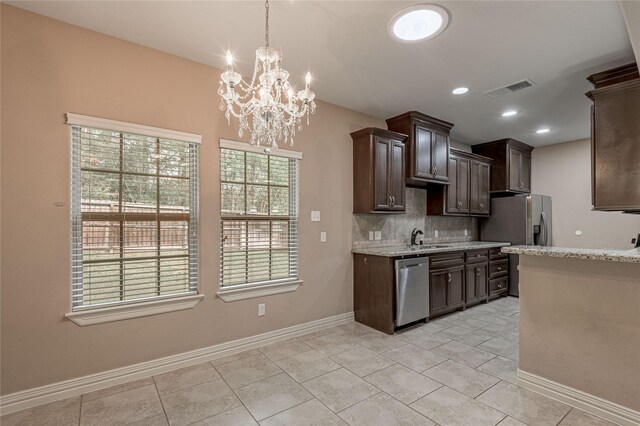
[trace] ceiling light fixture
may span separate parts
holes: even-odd
[[[509,117],[517,115],[518,112],[514,110],[510,110],[502,113],[502,116],[505,117]]]
[[[229,50],[226,55],[227,70],[222,73],[218,93],[221,97],[220,109],[224,111],[229,124],[232,115],[239,120],[238,136],[242,137],[244,129],[250,132],[250,144],[264,146],[267,153],[278,148],[278,140],[293,146],[295,133],[302,130],[302,117],[306,115],[309,125],[309,114],[315,114],[314,92],[310,90],[311,74],[307,72],[305,80],[305,89],[296,93],[288,81],[289,73],[282,68],[282,50],[269,47],[269,4],[268,0],[265,3],[265,46],[257,49],[253,74],[250,84],[243,80],[241,75],[233,70],[233,58]]]
[[[536,133],[541,134],[549,132],[551,130],[548,128],[544,128],[536,130]]]
[[[463,94],[467,93],[469,90],[469,88],[465,87],[460,87],[458,88],[454,88],[456,89],[452,90],[452,93],[456,95]]]
[[[397,41],[405,43],[413,43],[418,42],[435,37],[444,31],[448,25],[449,19],[448,13],[443,7],[432,4],[418,4],[404,9],[395,15],[388,24],[388,31],[391,37]]]

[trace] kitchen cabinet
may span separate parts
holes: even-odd
[[[489,260],[488,264],[489,272],[489,278],[488,295],[490,300],[507,295],[509,280],[508,276],[509,268],[509,256],[506,254],[501,252],[500,248],[499,248],[489,250]]]
[[[450,148],[449,165],[450,185],[430,186],[427,190],[427,215],[480,216],[489,216],[490,196],[489,192],[491,159]]]
[[[487,300],[488,296],[488,251],[484,250],[483,251],[469,252],[466,253],[465,274],[465,307],[473,305]]]
[[[593,210],[610,211],[620,211],[640,213],[640,77],[637,64],[633,63],[592,75],[587,79],[594,85],[594,89],[586,94],[593,102],[591,110],[591,148],[592,170],[592,198]]]
[[[354,213],[403,213],[405,209],[405,143],[408,136],[398,133],[376,128],[367,128],[350,134],[353,140],[353,193]]]
[[[473,153],[492,159],[490,179],[490,193],[494,196],[500,196],[521,193],[531,193],[531,155],[533,147],[514,139],[502,139],[494,141],[472,146]]]
[[[418,112],[412,111],[386,120],[389,130],[408,135],[406,163],[406,182],[408,186],[425,187],[429,184],[445,184],[449,182],[449,152],[450,144],[449,135],[453,124]]]
[[[354,254],[354,317],[356,321],[388,334],[394,334],[394,271],[393,258],[381,256],[375,256],[359,254]]]
[[[464,252],[456,252],[430,256],[430,318],[442,315],[456,310],[463,307],[465,302],[464,273]]]
[[[470,163],[470,175],[469,198],[469,204],[470,214],[475,216],[482,215],[490,215],[490,209],[490,164],[491,160],[487,159],[483,160],[472,159]]]

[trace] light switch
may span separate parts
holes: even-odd
[[[324,231],[320,233],[320,241],[322,242],[326,242],[326,237],[327,239],[326,232],[325,233]]]
[[[435,236],[434,234],[435,238],[438,238],[438,233],[439,235],[438,230],[435,230]]]
[[[374,231],[369,231],[369,238],[370,242],[372,240],[374,240]]]
[[[319,222],[320,220],[320,211],[312,211],[311,214],[311,221],[314,222]]]
[[[375,240],[381,240],[381,231],[375,231],[374,236]]]

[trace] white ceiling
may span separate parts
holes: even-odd
[[[535,146],[587,138],[590,132],[589,101],[583,94],[592,87],[584,78],[592,73],[633,61],[633,52],[618,3],[610,1],[439,1],[451,14],[450,26],[440,36],[419,44],[398,44],[387,35],[387,23],[397,11],[415,2],[403,1],[288,1],[271,2],[270,45],[284,50],[284,66],[290,71],[292,83],[301,87],[305,71],[310,69],[314,77],[313,88],[320,99],[384,119],[413,109],[455,123],[451,139],[470,144],[506,137],[513,137]],[[15,6],[219,68],[224,64],[224,53],[228,47],[241,64],[241,70],[247,75],[253,64],[254,50],[264,42],[264,8],[262,2],[246,1],[32,1],[6,1]],[[533,79],[537,86],[496,99],[487,98],[481,93],[526,78]],[[459,86],[470,86],[469,94],[454,97],[450,90]],[[500,114],[511,107],[521,112],[518,116],[503,119]],[[552,131],[541,136],[534,133],[539,127],[549,127]]]

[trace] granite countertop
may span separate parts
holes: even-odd
[[[400,245],[383,246],[356,248],[352,250],[353,253],[389,257],[396,257],[410,255],[419,255],[478,249],[485,249],[509,246],[511,243],[499,242],[470,241],[468,242],[443,243],[412,246]]]
[[[556,247],[534,246],[512,246],[502,249],[503,252],[513,254],[570,258],[590,260],[598,260],[618,262],[640,263],[640,249],[623,250],[609,249],[594,249],[572,248]]]

